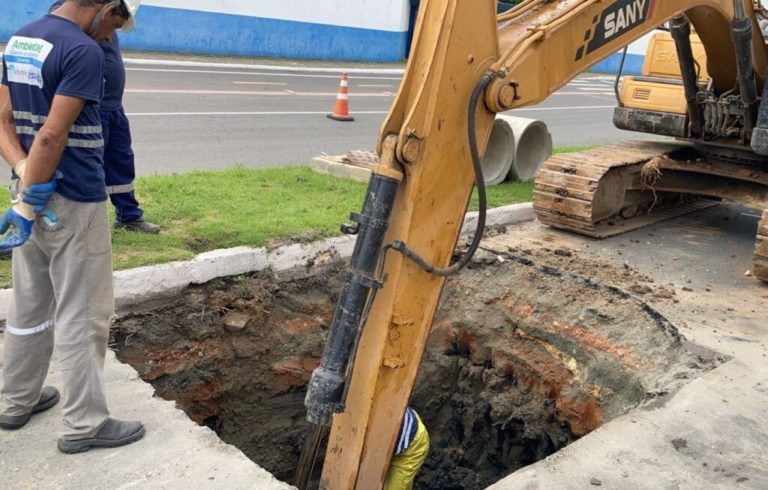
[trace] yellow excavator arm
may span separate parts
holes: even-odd
[[[306,401],[313,430],[331,423],[320,487],[326,489],[380,489],[387,471],[396,437],[413,386],[444,283],[450,265],[473,187],[483,179],[474,170],[487,142],[496,113],[538,103],[592,65],[660,25],[683,14],[694,25],[710,60],[707,69],[716,90],[726,91],[737,84],[737,55],[729,41],[735,13],[752,19],[751,0],[527,0],[497,18],[495,0],[422,0],[411,53],[400,89],[381,130],[377,149],[382,162],[375,168],[362,214],[352,216],[357,224],[347,230],[358,235],[352,268],[336,313],[325,354],[310,384]],[[765,45],[755,22],[751,46],[755,73],[762,74],[768,66]],[[317,448],[317,431],[306,444]],[[758,74],[755,88],[761,88],[763,81]]]

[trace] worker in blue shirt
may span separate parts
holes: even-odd
[[[406,410],[400,430],[397,438],[393,456],[390,463],[382,490],[410,490],[417,475],[427,456],[430,442],[427,430],[416,411],[409,406]]]
[[[104,151],[105,178],[108,193],[115,210],[116,219],[112,228],[156,234],[161,231],[160,226],[146,221],[134,193],[135,163],[130,126],[122,102],[125,88],[126,74],[118,37],[113,31],[95,32],[95,37],[105,53],[104,74],[104,93],[100,106],[100,113],[105,144]],[[59,0],[52,5],[51,10],[58,8],[65,0]],[[138,10],[139,2],[135,0],[131,4]]]
[[[95,33],[133,25],[135,12],[134,0],[67,0],[54,12],[19,29],[8,41],[3,58],[0,91],[0,156],[13,168],[17,190],[13,206],[0,219],[0,235],[0,250],[12,248],[12,300],[6,322],[2,388],[0,392],[0,430],[20,430],[34,415],[56,405],[60,397],[58,390],[44,384],[55,342],[63,381],[61,397],[64,428],[57,446],[63,453],[79,453],[93,448],[121,446],[139,440],[145,433],[144,424],[110,418],[105,391],[104,366],[111,318],[114,313],[112,258],[103,158],[104,143],[99,108],[103,87],[104,52],[95,41]]]

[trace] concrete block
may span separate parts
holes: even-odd
[[[179,261],[153,266],[149,266],[114,272],[115,301],[118,307],[139,303],[149,299],[176,294],[190,283],[192,279],[191,266],[191,261]]]
[[[324,173],[335,177],[348,179],[360,182],[368,182],[370,178],[371,172],[369,169],[357,166],[346,164],[340,161],[342,157],[316,157],[310,163],[310,168],[319,173]]]
[[[491,209],[488,210],[486,216],[486,226],[508,226],[523,222],[530,221],[535,219],[532,203],[528,202],[509,205]],[[467,233],[473,233],[477,227],[478,212],[469,212],[466,216],[462,229],[462,234]]]
[[[216,250],[200,254],[190,263],[191,283],[202,284],[219,277],[238,275],[265,269],[268,265],[268,254],[264,248],[256,249],[248,247],[235,247],[235,248]]]

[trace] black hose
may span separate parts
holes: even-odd
[[[470,151],[475,177],[475,183],[478,193],[479,212],[475,235],[469,248],[457,262],[446,268],[439,268],[430,264],[411,249],[403,242],[398,240],[384,246],[382,256],[390,249],[397,251],[414,262],[422,269],[427,272],[438,276],[445,277],[455,274],[467,265],[479,247],[485,226],[487,206],[486,192],[477,143],[475,118],[477,105],[484,91],[496,75],[490,71],[485,73],[473,90],[470,100],[468,112],[468,131]]]

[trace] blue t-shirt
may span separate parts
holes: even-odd
[[[102,79],[104,55],[99,45],[69,20],[50,14],[23,27],[8,41],[3,60],[2,83],[9,88],[18,137],[25,151],[29,152],[35,137],[46,121],[55,95],[68,96],[84,100],[86,104],[70,130],[66,146],[57,168],[64,175],[58,182],[57,192],[69,199],[81,202],[99,202],[107,199],[104,176],[103,161],[104,140],[102,134],[99,106],[103,88]]]
[[[120,46],[118,36],[114,34],[112,41],[99,43],[103,50],[105,55],[104,76],[104,91],[103,98],[100,104],[100,110],[104,112],[110,112],[119,110],[122,106],[122,100],[124,93],[126,78],[125,67],[120,50]],[[57,0],[51,7],[49,11],[50,13],[61,6],[66,0]]]
[[[122,106],[122,101],[125,89],[126,75],[125,68],[120,50],[119,37],[115,34],[110,42],[104,42],[100,43],[105,55],[104,80],[104,93],[100,108],[101,110],[110,112],[119,110]]]

